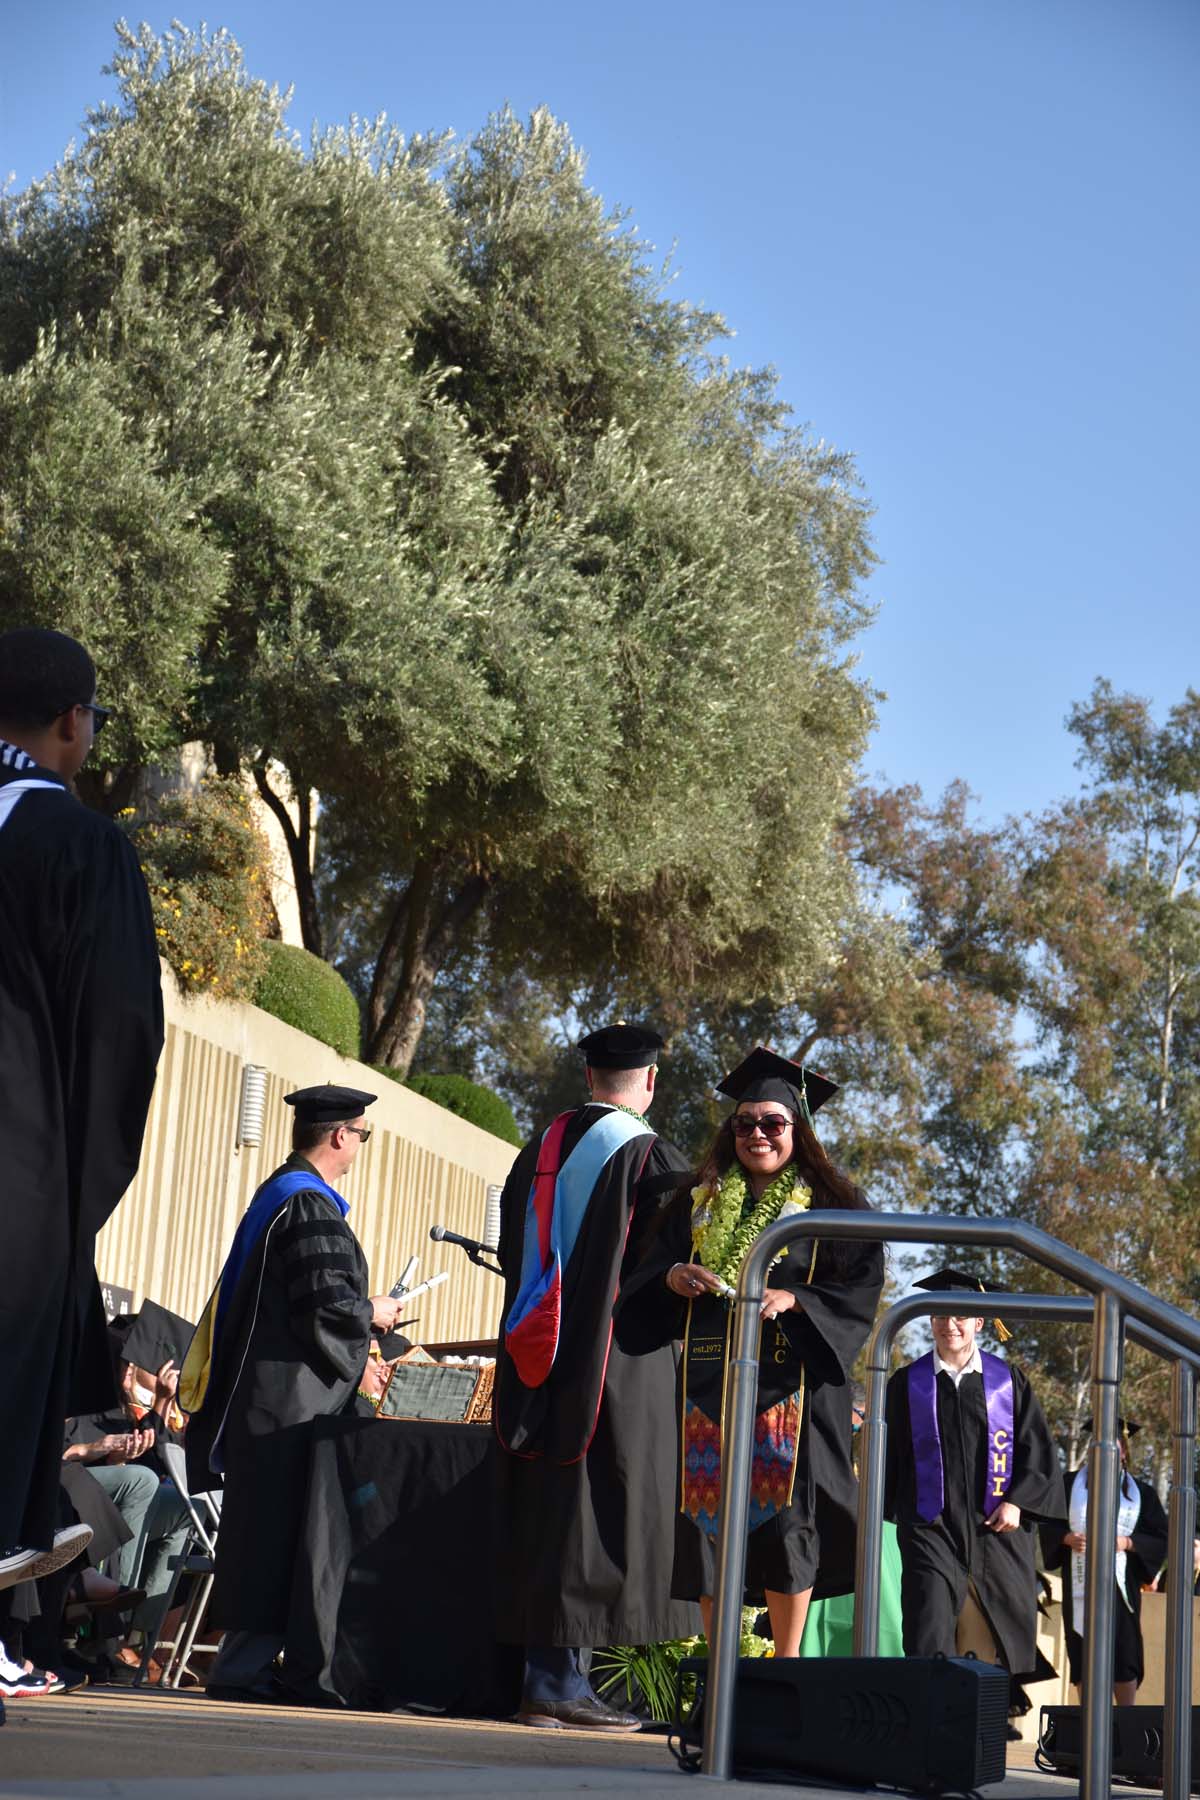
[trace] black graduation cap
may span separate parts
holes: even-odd
[[[584,1052],[586,1062],[589,1067],[601,1069],[634,1069],[647,1067],[656,1063],[659,1051],[663,1048],[664,1040],[659,1034],[647,1028],[620,1022],[591,1032],[579,1041],[578,1048]]]
[[[1141,1429],[1140,1422],[1122,1417],[1118,1421],[1118,1428],[1120,1435],[1130,1438]],[[1093,1430],[1093,1418],[1090,1414],[1082,1423],[1082,1431],[1090,1435]]]
[[[776,1101],[794,1112],[812,1115],[839,1090],[837,1085],[826,1077],[759,1045],[718,1083],[717,1091],[735,1101]]]
[[[412,1341],[399,1330],[383,1333],[375,1335],[378,1342],[383,1360],[391,1361],[407,1353],[412,1347]]]
[[[284,1096],[284,1103],[295,1108],[297,1117],[307,1124],[330,1124],[344,1122],[358,1117],[377,1099],[377,1095],[348,1087],[327,1084],[300,1089]]]
[[[989,1290],[977,1275],[950,1267],[944,1267],[917,1281],[911,1285],[932,1292],[965,1290],[985,1295]],[[999,1339],[1002,1343],[1010,1340],[1013,1332],[999,1319],[993,1319],[992,1323]],[[1001,1284],[993,1283],[991,1291],[999,1292],[1008,1291]]]
[[[122,1329],[119,1335],[113,1333],[117,1355],[122,1359],[150,1372],[157,1372],[168,1360],[180,1365],[195,1330],[192,1324],[153,1301],[147,1299],[137,1313],[119,1321]]]

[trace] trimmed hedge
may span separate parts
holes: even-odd
[[[373,1065],[379,1073],[397,1081],[510,1144],[520,1146],[523,1140],[511,1108],[506,1101],[488,1089],[459,1074],[417,1073],[404,1080],[397,1071],[384,1065]]]
[[[360,1048],[360,1015],[357,999],[341,975],[329,964],[303,948],[274,941],[267,944],[268,962],[255,993],[255,1005],[331,1047],[341,1055],[357,1058]]]

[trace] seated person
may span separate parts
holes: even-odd
[[[171,1558],[180,1555],[189,1529],[188,1511],[169,1474],[161,1449],[170,1442],[181,1442],[183,1420],[176,1403],[178,1365],[193,1329],[187,1322],[148,1301],[133,1318],[114,1321],[113,1338],[122,1403],[121,1410],[69,1421],[67,1458],[86,1462],[135,1534],[120,1553],[115,1572],[124,1588],[137,1579],[145,1592],[132,1619],[131,1631],[171,1637],[179,1614],[164,1619],[165,1598],[172,1579]],[[132,1668],[140,1662],[139,1653],[128,1640],[116,1652],[116,1660]],[[158,1677],[154,1663],[149,1672],[152,1681]]]
[[[362,1416],[373,1416],[378,1407],[391,1373],[399,1359],[412,1347],[409,1339],[397,1331],[371,1337],[367,1362],[359,1381],[355,1411]]]

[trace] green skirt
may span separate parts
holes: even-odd
[[[811,1602],[799,1653],[803,1657],[835,1657],[853,1655],[854,1597],[853,1593]],[[900,1657],[904,1655],[901,1610],[901,1561],[895,1525],[885,1521],[883,1528],[880,1595],[879,1656]]]

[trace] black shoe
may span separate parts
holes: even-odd
[[[274,1685],[261,1689],[230,1685],[209,1683],[205,1691],[208,1698],[218,1701],[259,1705],[274,1705],[280,1703],[279,1691]]]
[[[1022,1732],[1011,1722],[1007,1725],[1006,1732],[1007,1741],[1021,1741],[1022,1737]]]
[[[615,1711],[593,1696],[564,1701],[543,1701],[524,1699],[515,1717],[516,1722],[542,1729],[579,1729],[610,1733],[630,1733],[640,1731],[642,1722],[636,1715]]]

